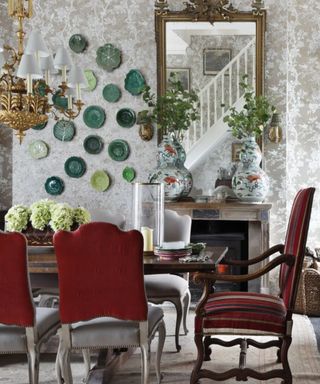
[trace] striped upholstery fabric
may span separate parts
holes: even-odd
[[[285,243],[284,252],[286,254],[294,255],[296,259],[294,266],[289,266],[285,264],[281,265],[279,281],[281,295],[287,308],[292,308],[294,305],[293,300],[296,299],[292,297],[296,272],[301,268],[305,251],[307,234],[310,217],[310,209],[314,192],[314,188],[308,188],[299,191],[296,196],[293,203],[289,220]]]
[[[210,334],[215,333],[265,335],[279,335],[285,332],[286,309],[282,299],[274,296],[259,293],[239,292],[221,292],[210,295],[204,308],[204,314],[200,317],[196,317],[195,322],[195,333],[201,332]]]

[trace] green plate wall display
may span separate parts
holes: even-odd
[[[85,90],[92,91],[96,88],[97,84],[97,79],[93,71],[89,69],[85,69],[84,72],[84,74],[86,78],[88,84],[88,88]]]
[[[87,47],[88,43],[84,36],[80,34],[75,34],[71,36],[69,40],[69,46],[72,51],[76,53],[82,53]]]
[[[64,168],[67,175],[73,178],[79,178],[83,176],[86,171],[86,164],[84,160],[82,158],[73,156],[73,157],[68,158],[65,163]]]
[[[106,117],[105,111],[102,107],[93,105],[86,108],[83,115],[83,119],[86,125],[91,128],[98,128],[102,127],[105,121]]]
[[[123,170],[122,175],[124,180],[126,180],[128,182],[132,182],[135,178],[136,175],[135,172],[134,168],[130,167],[125,167]]]
[[[101,170],[98,170],[94,172],[90,179],[90,183],[93,189],[94,189],[97,191],[102,192],[108,189],[110,184],[110,179],[108,175],[105,171]]]
[[[121,92],[118,86],[114,84],[109,84],[105,86],[103,90],[103,96],[106,101],[111,102],[116,102],[120,99],[121,95]]]
[[[40,140],[36,140],[36,141],[31,142],[28,147],[28,151],[32,158],[37,159],[45,158],[48,154],[48,147],[46,143],[44,141]]]
[[[121,127],[128,128],[132,127],[135,124],[136,120],[136,112],[129,108],[124,108],[122,109],[121,109],[117,112],[116,117],[117,122]]]
[[[32,128],[32,129],[37,130],[41,130],[45,128],[47,126],[48,122],[44,122],[46,123],[39,124],[33,127]]]
[[[45,183],[45,189],[48,194],[53,195],[61,195],[64,190],[64,184],[63,180],[59,177],[55,176],[52,176],[47,179]]]
[[[54,125],[53,130],[54,137],[63,142],[72,140],[75,134],[76,128],[75,130],[75,125],[72,121],[61,119]]]
[[[103,46],[99,47],[96,53],[97,53],[96,60],[97,64],[104,69],[109,72],[111,72],[115,69],[120,66],[121,62],[121,54],[120,50],[112,45],[113,44],[108,43]]]
[[[130,149],[128,144],[125,140],[117,139],[111,142],[108,147],[108,153],[111,158],[116,161],[123,161],[127,159],[130,153]]]
[[[141,94],[143,90],[146,85],[146,82],[144,77],[139,70],[133,69],[134,70],[130,70],[126,76],[125,81],[125,89],[130,93],[133,95],[137,95]]]
[[[102,150],[104,145],[103,141],[101,137],[97,135],[90,135],[86,137],[83,144],[85,151],[90,154],[99,154]]]
[[[59,90],[55,92],[52,97],[53,104],[57,107],[63,109],[67,109],[68,105],[68,101],[67,97],[60,96],[61,92],[61,90]]]

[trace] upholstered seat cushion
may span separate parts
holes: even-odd
[[[188,282],[183,278],[179,276],[171,274],[154,274],[152,275],[145,275],[145,286],[147,297],[157,298],[166,297],[183,297],[185,293],[188,289]]]
[[[239,292],[221,292],[210,295],[204,308],[204,312],[203,316],[197,316],[195,320],[195,331],[200,332],[214,334],[214,333],[221,334],[225,333],[230,334],[276,335],[285,333],[285,328],[286,308],[282,299],[274,296],[259,293]]]
[[[5,353],[13,352],[22,352],[22,353],[27,351],[26,345],[25,328],[11,325],[0,324],[0,352],[7,352]],[[59,324],[59,313],[58,309],[41,307],[36,309],[36,327],[39,339],[45,334],[47,330]]]
[[[121,320],[110,317],[102,317],[87,321],[79,322],[72,324],[71,336],[73,348],[90,348],[90,346],[95,348],[113,346],[138,346],[140,342],[139,337],[139,322]],[[163,312],[161,308],[149,305],[148,308],[148,326],[149,336],[150,336],[156,325],[163,317]]]

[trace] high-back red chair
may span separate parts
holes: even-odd
[[[28,358],[29,372],[29,384],[38,384],[39,368],[39,351],[42,342],[55,333],[60,325],[58,309],[49,308],[35,308],[32,298],[27,267],[27,244],[26,239],[21,233],[8,233],[0,232],[0,353],[26,353]]]
[[[211,273],[196,273],[195,279],[205,281],[205,286],[203,295],[196,309],[195,326],[195,338],[198,354],[191,376],[190,384],[196,384],[200,378],[206,378],[219,381],[235,377],[237,381],[245,381],[250,377],[260,380],[266,380],[278,377],[286,384],[292,384],[292,375],[288,359],[288,352],[292,339],[291,333],[293,324],[292,315],[296,298],[298,285],[303,263],[314,192],[315,188],[308,188],[299,191],[294,200],[289,221],[284,245],[280,244],[271,248],[263,254],[254,259],[245,262],[241,261],[228,261],[229,264],[238,265],[251,265],[264,260],[276,252],[281,253],[255,273],[240,276],[222,275]],[[260,277],[280,264],[280,296],[274,296],[260,293],[246,292],[229,292],[211,293],[210,287],[217,280],[235,282],[248,281]],[[210,360],[211,344],[229,347],[239,344],[241,349],[239,367],[218,373],[207,369],[201,369],[203,360]],[[278,347],[278,362],[282,364],[282,368],[261,372],[246,367],[246,351],[249,346],[260,348]],[[275,340],[262,343],[250,338],[239,338],[238,335],[265,336],[276,336]],[[213,336],[230,335],[237,335],[233,341],[225,341]]]
[[[146,384],[148,380],[149,368],[149,349],[151,341],[155,333],[159,331],[159,339],[156,368],[157,378],[160,383],[160,359],[165,337],[165,328],[163,318],[163,312],[160,308],[148,306],[144,286],[143,261],[143,241],[141,233],[135,230],[127,232],[122,231],[114,224],[99,222],[92,222],[81,226],[78,230],[71,232],[62,231],[55,234],[54,239],[54,244],[58,267],[60,300],[60,314],[62,327],[56,367],[59,381],[72,384],[72,378],[70,366],[70,351],[74,349],[83,350],[126,347],[140,347],[142,356],[142,383]]]

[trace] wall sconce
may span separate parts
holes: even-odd
[[[282,139],[282,129],[280,126],[280,121],[281,121],[279,113],[274,113],[272,116],[268,134],[268,137],[270,141],[276,143],[280,143]]]

